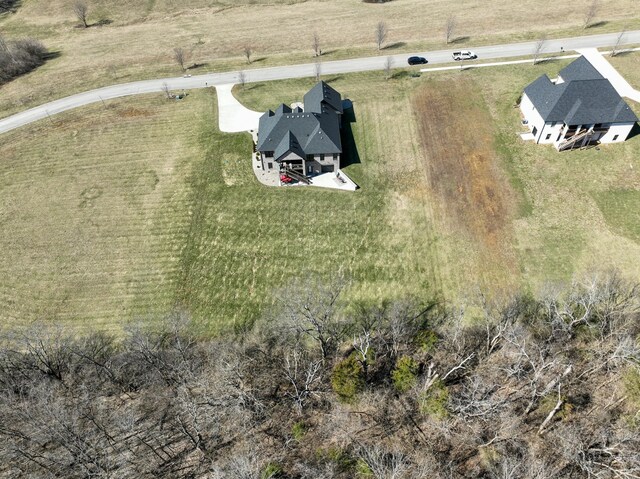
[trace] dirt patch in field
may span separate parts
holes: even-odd
[[[444,211],[444,220],[453,230],[469,236],[472,242],[480,247],[480,251],[500,260],[504,267],[512,270],[515,266],[514,261],[506,261],[510,248],[510,222],[513,215],[514,194],[499,166],[499,160],[493,145],[492,119],[475,85],[469,79],[452,82],[430,82],[416,92],[412,102],[417,119],[421,143],[423,148],[429,187],[434,197],[438,199]]]
[[[147,109],[131,107],[127,107],[118,111],[118,116],[125,118],[132,118],[149,117],[153,115],[151,111]]]

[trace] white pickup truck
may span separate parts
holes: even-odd
[[[474,52],[470,51],[466,50],[468,51],[461,51],[453,52],[452,56],[454,60],[458,61],[463,60],[477,59],[477,55]]]

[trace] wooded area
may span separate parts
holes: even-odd
[[[612,273],[549,288],[536,297],[524,293],[501,301],[480,297],[481,308],[467,310],[434,301],[409,300],[372,307],[341,304],[340,297],[347,284],[340,280],[328,285],[310,279],[279,295],[279,307],[252,328],[233,337],[197,340],[185,314],[177,313],[155,328],[132,326],[121,339],[100,332],[75,339],[60,329],[42,324],[5,334],[0,352],[0,477],[198,478],[472,478],[631,478],[640,475],[640,321],[640,288]]]

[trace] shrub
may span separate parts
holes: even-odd
[[[422,414],[440,419],[442,419],[448,416],[448,412],[446,408],[449,396],[446,386],[438,379],[428,390],[419,396],[419,409]]]
[[[291,433],[293,438],[297,441],[299,441],[306,433],[306,426],[304,422],[303,421],[299,421],[295,423],[294,423],[292,427]]]
[[[340,400],[344,402],[351,403],[355,401],[357,394],[363,390],[365,383],[363,366],[353,355],[341,361],[335,366],[331,375],[331,383],[333,391],[337,394]]]
[[[366,462],[366,461],[361,458],[357,460],[356,467],[356,473],[358,478],[367,478],[372,477],[374,476],[373,472],[369,466]]]
[[[430,353],[434,348],[438,341],[438,337],[434,330],[424,330],[418,332],[416,336],[415,341],[420,350],[424,353]]]
[[[260,479],[274,479],[282,476],[282,470],[280,466],[274,463],[269,463],[263,470],[260,476]]]
[[[0,0],[0,14],[15,11],[19,5],[19,0]]]
[[[5,41],[0,37],[0,84],[5,83],[36,68],[44,63],[48,53],[42,43],[34,39],[23,39],[15,41]]]
[[[396,367],[392,372],[392,378],[394,386],[399,392],[405,392],[414,387],[417,381],[418,365],[415,360],[408,356],[403,356],[396,362]]]
[[[640,368],[634,367],[627,372],[624,377],[624,385],[628,403],[633,410],[631,420],[632,425],[636,427],[640,426]]]
[[[334,446],[324,449],[317,450],[317,457],[322,461],[330,462],[335,465],[338,471],[345,473],[352,472],[357,466],[359,461],[353,458],[348,452],[341,448]]]

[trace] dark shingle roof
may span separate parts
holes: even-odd
[[[298,141],[300,146],[305,154],[340,153],[341,149],[340,130],[339,126],[340,118],[335,112],[326,112],[322,114],[312,113],[270,115],[267,111],[259,120],[258,140],[257,149],[261,151],[274,151],[288,133],[292,133]]]
[[[274,151],[274,157],[277,159],[289,151],[294,152],[303,158],[308,154],[334,154],[342,152],[340,133],[340,126],[341,116],[332,108],[327,108],[323,99],[321,103],[320,113],[307,109],[307,98],[312,91],[316,90],[311,96],[311,101],[315,101],[314,96],[317,92],[316,88],[324,82],[319,82],[310,92],[305,95],[305,111],[293,110],[281,104],[275,112],[269,110],[260,117],[259,124],[257,150],[262,151]],[[338,96],[338,104],[342,107],[340,94],[331,88]],[[334,104],[336,99],[332,96],[331,100]]]
[[[584,80],[605,79],[600,73],[584,56],[580,56],[579,58],[572,62],[566,67],[560,71],[558,75],[566,82],[576,80]]]
[[[583,62],[578,59],[561,71],[563,83],[553,84],[546,75],[540,77],[525,88],[524,92],[531,101],[545,121],[561,121],[570,125],[584,125],[600,123],[634,122],[638,120],[636,115],[615,90],[609,81],[605,79],[598,73],[599,78],[587,78],[595,76],[588,68],[593,68],[587,60]],[[566,80],[571,77],[576,78],[572,80]]]
[[[308,92],[303,97],[305,111],[310,112],[322,113],[327,105],[337,112],[339,113],[343,113],[342,101],[341,96],[336,90],[323,81],[320,81]]]
[[[294,153],[301,158],[305,158],[305,153],[302,149],[297,139],[290,130],[288,133],[286,133],[278,145],[275,149],[274,154],[274,158],[277,160],[284,155],[290,152]]]

